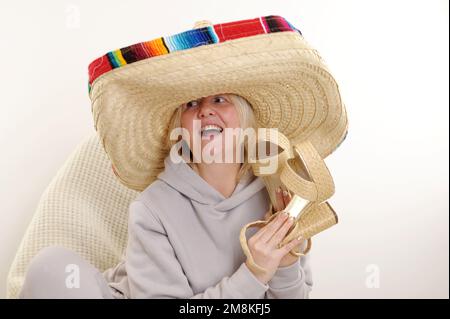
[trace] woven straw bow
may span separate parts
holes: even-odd
[[[338,220],[335,212],[326,200],[334,194],[334,183],[329,171],[320,155],[310,141],[304,141],[292,146],[287,137],[277,131],[267,129],[265,134],[258,136],[258,142],[272,143],[281,147],[282,151],[276,155],[259,160],[253,159],[251,164],[255,175],[261,177],[267,188],[270,197],[271,203],[269,212],[270,216],[267,220],[251,222],[242,228],[240,234],[240,242],[244,253],[247,257],[249,267],[256,272],[262,272],[266,270],[255,263],[247,244],[246,232],[249,227],[262,227],[268,224],[277,216],[284,211],[294,218],[294,223],[278,247],[282,247],[293,239],[300,237],[308,240],[307,246],[302,253],[293,249],[289,252],[295,256],[303,256],[308,253],[311,247],[311,237],[320,232],[336,224]],[[285,209],[273,214],[272,207],[276,202],[275,189],[279,186],[286,189],[294,195]],[[274,159],[278,164],[275,172],[267,172],[267,162]],[[308,179],[302,177],[299,173],[302,166],[306,168]]]

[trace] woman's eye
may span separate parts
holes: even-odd
[[[215,99],[214,99],[217,103],[217,101],[221,102],[219,101],[225,102],[226,100],[222,97],[215,97]]]
[[[187,104],[186,102],[186,107],[190,108],[191,107],[193,106],[198,102],[195,100],[191,101],[190,100]]]

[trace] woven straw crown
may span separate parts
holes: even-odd
[[[89,93],[96,130],[121,182],[129,188],[140,191],[146,188],[164,168],[163,160],[169,154],[164,142],[168,134],[168,123],[173,113],[182,103],[203,97],[221,93],[232,93],[242,96],[251,104],[259,127],[276,128],[294,143],[309,140],[323,159],[332,153],[346,137],[348,126],[346,111],[340,95],[338,85],[318,52],[307,43],[301,32],[281,16],[265,16],[257,18],[212,25],[209,21],[198,21],[192,30],[136,44],[110,52],[93,61],[89,66]]]

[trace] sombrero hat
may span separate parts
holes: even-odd
[[[164,158],[169,154],[164,141],[168,134],[168,124],[173,113],[182,103],[202,97],[223,93],[232,93],[244,97],[253,108],[258,127],[276,128],[294,144],[308,140],[323,159],[334,151],[346,137],[348,124],[345,107],[341,99],[338,85],[318,52],[307,43],[301,32],[281,16],[264,16],[258,18],[215,24],[204,21],[197,22],[193,29],[169,36],[165,36],[112,51],[94,60],[89,66],[89,90],[95,127],[117,177],[125,186],[138,191],[144,190],[164,168]]]

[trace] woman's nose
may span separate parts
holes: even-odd
[[[215,115],[215,111],[207,101],[203,101],[199,102],[201,103],[199,108],[198,115],[199,118],[202,118],[210,116]]]

